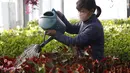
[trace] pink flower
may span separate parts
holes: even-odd
[[[96,58],[95,63],[99,63],[99,62]]]
[[[9,67],[12,63],[12,61],[9,61],[7,63]]]
[[[4,65],[0,66],[0,69],[4,68],[3,67],[3,66]]]
[[[4,59],[4,63],[7,63],[8,60],[6,59]]]

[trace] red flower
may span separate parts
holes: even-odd
[[[108,58],[104,58],[100,61],[102,62],[105,62]]]

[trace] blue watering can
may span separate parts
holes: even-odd
[[[39,25],[42,29],[46,30],[51,29],[55,29],[55,30],[60,32],[63,33],[65,32],[66,26],[62,21],[57,15],[55,9],[52,9],[52,11],[48,11],[44,13],[42,17],[40,17],[39,21]]]
[[[48,11],[44,13],[42,17],[40,17],[39,22],[38,22],[40,27],[44,30],[54,29],[55,30],[59,32],[64,33],[66,29],[66,27],[64,23],[62,21],[57,15],[55,9],[52,9],[52,11]],[[36,44],[32,45],[26,49],[25,50],[20,56],[17,60],[16,63],[16,68],[22,64],[26,58],[30,58],[34,56],[39,56],[39,52],[40,52],[42,47],[44,46],[54,38],[52,37],[49,38],[49,39],[42,41],[44,42],[40,44]],[[45,36],[44,34],[44,38],[45,40]]]
[[[66,26],[63,22],[57,15],[55,9],[52,9],[52,11],[48,11],[44,13],[42,17],[40,17],[39,22],[38,22],[40,27],[44,30],[54,29],[55,30],[59,32],[64,33],[66,29]],[[50,38],[42,43],[41,46],[42,47],[52,40],[53,38],[54,37],[50,37]]]

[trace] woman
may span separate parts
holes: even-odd
[[[78,5],[76,7],[79,12],[80,22],[74,25],[71,25],[69,22],[61,12],[57,11],[57,14],[66,25],[66,32],[73,34],[77,34],[77,36],[73,38],[65,35],[55,30],[47,30],[47,34],[54,37],[56,40],[69,46],[72,45],[77,45],[75,46],[80,47],[80,50],[84,50],[85,47],[91,46],[92,52],[92,58],[95,59],[100,60],[104,58],[104,36],[103,27],[99,20],[96,18],[100,16],[101,12],[101,11],[100,7],[96,5],[95,0],[78,0],[76,4]],[[97,15],[94,14],[94,13],[97,8]]]

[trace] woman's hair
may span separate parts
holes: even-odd
[[[76,7],[79,12],[82,8],[84,8],[90,11],[95,12],[96,8],[97,10],[96,18],[97,17],[99,17],[101,13],[101,9],[98,5],[97,7],[95,0],[78,0],[76,4],[78,5]]]

